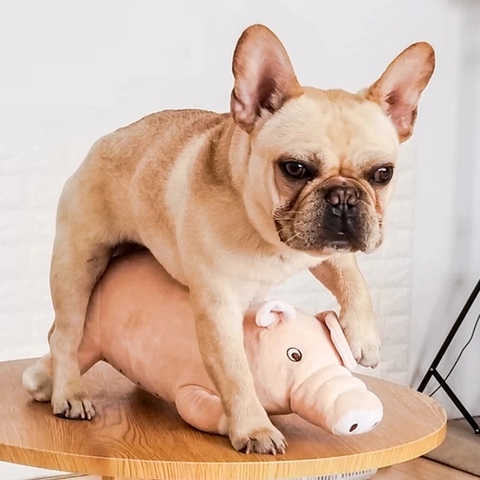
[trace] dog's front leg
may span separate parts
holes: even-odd
[[[374,313],[369,290],[364,278],[359,269],[355,254],[336,254],[311,269],[314,276],[324,284],[335,296],[341,307],[340,322],[357,362],[364,366],[376,367],[380,358],[380,339],[376,317]]]
[[[243,342],[243,310],[247,308],[230,289],[230,293],[223,288],[212,289],[206,284],[199,288],[191,288],[191,302],[195,315],[197,335],[200,349],[206,369],[218,389],[227,418],[230,441],[235,449],[247,452],[268,453],[285,453],[286,442],[282,434],[274,427],[257,397]]]

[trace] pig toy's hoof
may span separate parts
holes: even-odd
[[[23,386],[27,391],[36,401],[43,402],[48,402],[51,400],[53,387],[52,376],[51,370],[47,369],[39,361],[36,364],[31,366],[23,373],[22,380]]]
[[[371,410],[364,410],[360,409],[350,412],[342,417],[335,425],[332,429],[332,433],[335,435],[354,435],[368,432],[374,429],[383,417],[383,409],[381,407]]]

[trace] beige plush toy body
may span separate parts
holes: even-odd
[[[228,424],[216,389],[205,369],[198,346],[188,290],[172,279],[148,252],[140,252],[114,260],[92,295],[79,351],[79,360],[82,374],[99,361],[104,360],[142,388],[175,404],[179,413],[186,422],[203,431],[227,435]],[[260,401],[269,414],[285,414],[294,412],[308,421],[334,434],[341,435],[357,434],[370,431],[381,419],[384,412],[379,398],[368,390],[363,382],[349,372],[356,364],[334,313],[326,312],[313,317],[281,301],[270,301],[254,304],[245,316],[244,329],[245,348]],[[46,355],[25,372],[23,380],[26,388],[37,401],[49,401],[51,396],[51,357]]]

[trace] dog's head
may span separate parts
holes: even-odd
[[[254,222],[292,248],[318,254],[340,251],[372,251],[381,244],[384,209],[389,197],[399,144],[412,135],[419,99],[434,70],[434,51],[428,43],[416,43],[398,55],[373,85],[355,95],[341,90],[322,90],[301,86],[298,82],[287,53],[280,41],[270,30],[259,24],[246,29],[238,41],[233,60],[234,87],[231,98],[231,113],[236,124],[249,134],[248,157],[241,184],[245,201]]]

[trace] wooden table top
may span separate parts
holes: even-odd
[[[383,421],[372,432],[352,437],[333,436],[293,415],[273,418],[274,422],[286,436],[289,446],[286,454],[277,456],[238,453],[233,450],[227,438],[198,432],[184,423],[171,405],[136,388],[131,382],[107,365],[100,362],[84,376],[87,388],[94,399],[99,414],[90,422],[66,420],[53,416],[50,405],[32,401],[21,385],[21,374],[33,359],[0,363],[0,460],[20,464],[70,472],[143,479],[203,479],[214,480],[295,478],[365,470],[400,463],[422,455],[438,446],[444,440],[446,429],[446,415],[444,410],[433,400],[408,388],[370,377],[361,377],[383,402],[385,412]]]

